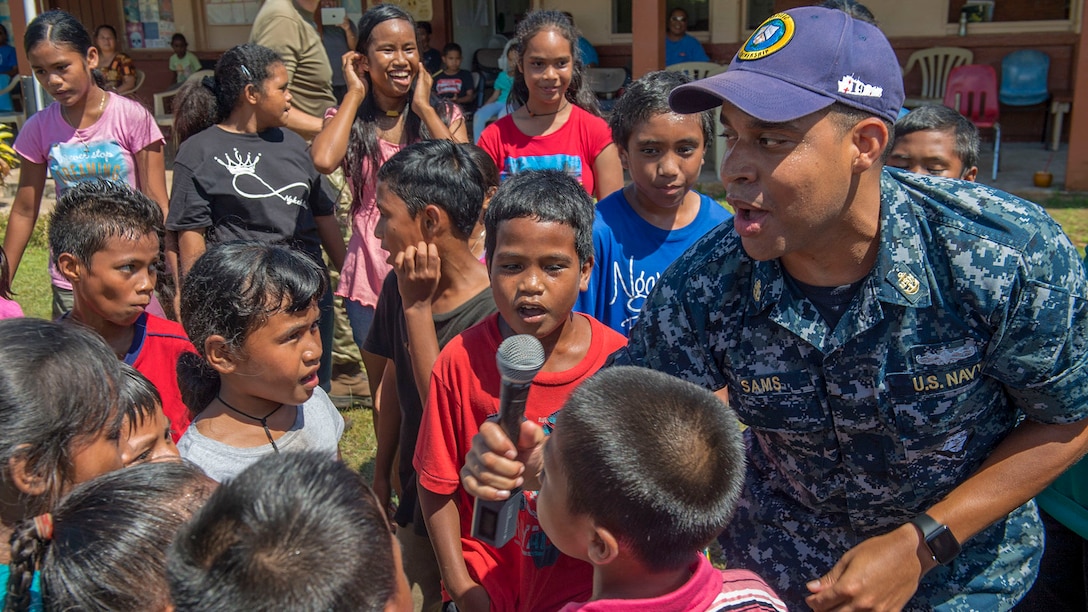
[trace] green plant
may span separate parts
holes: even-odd
[[[12,169],[18,167],[19,163],[19,157],[11,146],[14,135],[6,124],[0,124],[0,178],[6,177]]]

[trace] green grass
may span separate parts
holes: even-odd
[[[1043,205],[1051,216],[1059,223],[1083,256],[1088,244],[1088,196],[1081,195],[1066,195],[1053,197],[1046,201]]]
[[[52,294],[50,277],[48,271],[48,241],[45,218],[39,218],[23,256],[18,272],[12,286],[15,299],[20,305],[27,316],[47,319],[52,318]],[[0,218],[0,235],[6,235],[8,217],[5,215]]]
[[[376,451],[376,438],[374,434],[373,410],[367,405],[358,402],[350,409],[340,411],[346,422],[350,422],[350,426],[345,429],[340,445],[343,462],[363,475],[367,482],[372,482],[374,473],[374,458]]]

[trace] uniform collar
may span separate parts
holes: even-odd
[[[930,268],[922,238],[922,231],[911,199],[918,196],[910,191],[891,173],[884,171],[881,178],[881,223],[880,246],[875,266],[871,275],[878,283],[878,299],[884,302],[909,307],[926,308],[931,305]]]
[[[881,180],[881,211],[880,244],[876,262],[861,291],[869,291],[868,287],[875,286],[878,301],[909,307],[928,307],[931,303],[929,269],[918,220],[911,204],[913,194],[889,172],[883,172]],[[753,261],[748,310],[749,314],[758,314],[781,300],[785,287],[784,272],[778,259],[766,261]]]

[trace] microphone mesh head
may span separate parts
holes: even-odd
[[[497,354],[497,364],[500,374],[504,379],[516,384],[523,384],[531,382],[544,363],[545,359],[545,352],[540,342],[536,337],[526,334],[521,334],[507,338],[500,344]]]

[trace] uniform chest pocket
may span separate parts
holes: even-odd
[[[952,343],[917,347],[911,350],[910,371],[886,374],[885,384],[900,442],[908,460],[927,455],[934,461],[961,457],[978,427],[986,427],[979,420],[999,398],[1000,385],[982,375],[983,365],[981,355],[973,341],[963,340]]]
[[[966,339],[938,345],[926,345],[913,347],[909,350],[906,371],[890,373],[885,376],[885,384],[888,392],[896,404],[921,402],[959,396],[970,392],[982,378],[982,363],[980,351],[973,340]]]
[[[806,372],[787,372],[764,374],[738,372],[730,387],[730,402],[737,412],[742,422],[755,429],[781,432],[800,433],[824,430],[828,428],[828,417],[811,378]]]

